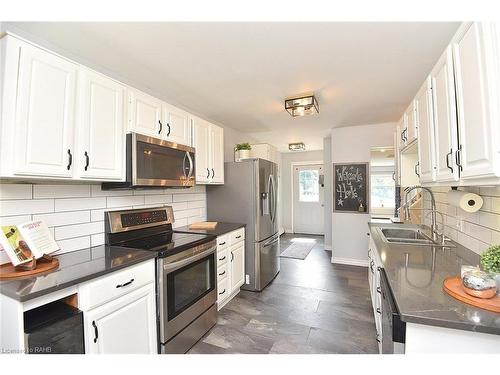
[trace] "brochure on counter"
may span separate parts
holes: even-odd
[[[18,225],[0,226],[0,244],[14,266],[30,262],[33,258],[37,259],[50,254],[60,249],[53,237],[51,232],[43,221],[38,220],[24,223]]]

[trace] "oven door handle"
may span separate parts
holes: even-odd
[[[187,265],[203,258],[213,253],[214,254],[216,250],[216,246],[214,246],[206,250],[193,256],[190,256],[181,260],[170,263],[164,263],[163,267],[163,271],[170,272],[183,267]]]

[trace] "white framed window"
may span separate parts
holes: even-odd
[[[310,170],[300,170],[298,175],[299,185],[299,202],[319,202],[319,171],[316,169],[312,169]]]
[[[385,213],[389,214],[394,212],[395,204],[395,181],[394,183],[392,172],[372,172],[370,178],[370,199],[372,212],[377,213]]]

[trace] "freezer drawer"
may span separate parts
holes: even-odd
[[[274,278],[278,273],[280,269],[280,242],[279,235],[277,234],[266,240],[255,244],[256,266],[261,271],[256,273],[257,276],[256,281],[256,289],[260,291],[264,289]]]

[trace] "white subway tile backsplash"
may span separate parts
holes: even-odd
[[[187,189],[155,189],[102,191],[100,185],[72,184],[49,185],[29,184],[0,184],[0,225],[18,224],[35,219],[40,219],[46,222],[61,248],[60,253],[67,252],[104,244],[104,212],[116,210],[170,205],[173,209],[176,221],[174,227],[185,226],[189,223],[206,220],[206,199],[205,186],[198,186]],[[4,252],[0,250],[0,265],[8,261]]]
[[[91,188],[91,196],[93,197],[97,197],[118,196],[122,196],[133,195],[133,191],[131,190],[103,190],[101,189],[101,185],[92,185]]]
[[[72,185],[63,184],[59,185],[33,185],[33,199],[46,198],[75,198],[90,197],[90,185]]]
[[[64,212],[45,214],[39,214],[33,215],[33,220],[41,220],[45,222],[48,227],[62,226],[83,223],[90,222],[90,211],[80,211]]]
[[[500,187],[461,187],[460,190],[472,192],[481,195],[484,201],[483,206],[478,212],[472,213],[468,213],[454,206],[448,205],[446,198],[446,193],[450,188],[442,188],[431,188],[439,201],[437,205],[438,211],[444,214],[444,231],[446,235],[452,239],[478,253],[480,253],[490,246],[500,244]],[[424,198],[424,207],[430,207],[428,195]],[[431,221],[427,215],[424,221],[427,225]],[[462,221],[462,230],[460,230],[460,224]]]
[[[91,246],[98,246],[103,245],[105,241],[105,237],[104,233],[97,233],[99,234],[95,234],[91,235]]]
[[[0,199],[32,199],[32,186],[34,185],[28,184],[0,184]]]
[[[57,253],[59,254],[87,248],[91,246],[91,240],[89,236],[82,236],[84,237],[80,237],[63,240],[57,240],[57,244],[59,245],[60,249]]]
[[[38,200],[10,200],[0,201],[0,215],[3,216],[15,215],[30,214],[45,213],[54,212],[54,199],[40,199]]]
[[[187,202],[188,208],[188,209],[197,208],[201,208],[206,207],[206,202],[202,200],[198,201],[191,201]]]
[[[126,206],[143,205],[144,203],[145,197],[143,196],[137,196],[131,195],[133,196],[113,197],[106,197],[107,203],[106,207],[109,208],[121,207]]]
[[[172,196],[173,195],[170,194],[166,195],[148,195],[144,196],[145,201],[143,202],[147,205],[162,204],[172,203]]]
[[[55,212],[68,211],[85,210],[102,208],[106,207],[106,197],[98,197],[94,198],[75,198],[55,199]]]
[[[24,223],[32,220],[32,215],[20,215],[16,216],[1,216],[0,219],[0,225],[4,226],[9,225],[16,225]]]
[[[55,239],[58,240],[72,238],[77,237],[86,236],[99,233],[104,232],[104,220],[99,222],[94,222],[64,226],[55,228]]]
[[[173,194],[173,202],[196,201],[194,200],[204,200],[206,199],[206,195],[201,193],[195,193],[193,194]]]

